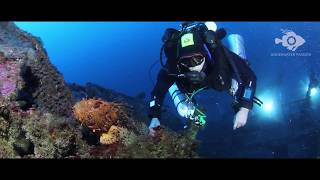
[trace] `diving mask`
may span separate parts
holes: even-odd
[[[202,67],[203,67],[205,61],[205,57],[201,54],[191,54],[193,55],[185,56],[181,58],[180,59],[179,63],[186,68],[187,68],[192,71],[201,71]]]

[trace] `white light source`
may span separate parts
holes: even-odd
[[[216,31],[217,30],[217,26],[215,22],[209,21],[210,22],[205,22],[206,27],[207,25],[208,30]]]
[[[263,107],[266,112],[271,112],[273,109],[273,103],[271,100],[270,102],[266,102],[264,106],[265,107]]]
[[[310,91],[310,96],[315,96],[317,94],[318,90],[317,88],[312,88]]]
[[[277,93],[275,93],[272,91],[279,92],[279,90],[277,89],[273,89],[273,91],[269,90],[266,90],[262,91],[262,93],[257,94],[257,97],[262,100],[263,104],[262,104],[261,108],[256,109],[259,113],[262,120],[273,121],[279,120],[278,119],[279,113],[281,109],[281,106],[278,105],[280,105],[281,95]]]

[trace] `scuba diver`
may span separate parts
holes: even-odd
[[[309,83],[308,88],[305,99],[304,100],[303,107],[302,105],[301,113],[304,115],[308,114],[307,111],[308,113],[311,109],[312,103],[311,101],[312,97],[317,90],[319,86],[320,82],[316,74],[312,69],[309,74]]]
[[[166,93],[169,92],[179,115],[188,119],[195,124],[200,127],[204,126],[206,122],[206,115],[199,107],[194,99],[194,95],[202,90],[211,88],[218,91],[228,90],[229,94],[234,98],[233,107],[235,113],[233,130],[239,128],[246,124],[249,112],[252,108],[254,102],[258,104],[262,102],[255,97],[256,85],[256,75],[250,68],[248,63],[245,58],[244,50],[239,48],[237,43],[234,47],[238,48],[238,54],[230,50],[223,45],[221,41],[226,35],[226,31],[222,28],[217,30],[214,22],[185,22],[180,25],[182,29],[167,28],[162,38],[163,44],[160,54],[160,61],[163,68],[158,72],[157,81],[151,93],[148,116],[151,120],[149,127],[149,135],[153,137],[157,135],[157,131],[160,127],[160,123],[162,106]],[[162,55],[164,51],[167,61],[163,64]]]
[[[314,89],[318,88],[318,87],[320,83],[319,79],[317,77],[315,72],[313,71],[311,71],[309,75],[309,80],[310,80],[306,96],[307,96],[308,100],[309,99],[312,93],[312,89]]]

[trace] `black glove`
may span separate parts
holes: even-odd
[[[235,102],[232,103],[232,108],[235,114],[239,111],[241,107],[240,104],[241,103]]]
[[[148,113],[148,117],[151,118],[160,118],[161,116],[161,106],[158,100],[158,99],[155,98],[151,100],[149,104]]]

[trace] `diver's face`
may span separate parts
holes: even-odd
[[[189,56],[186,56],[180,59],[180,64],[191,71],[194,71],[201,72],[204,66],[205,62],[205,57],[203,55],[199,54],[193,54]]]

